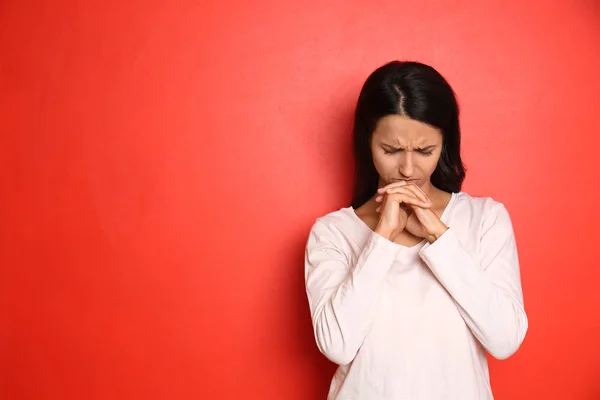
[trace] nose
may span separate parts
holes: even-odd
[[[402,177],[407,179],[412,177],[414,172],[414,166],[413,155],[411,151],[405,151],[400,155],[399,159],[398,170]]]

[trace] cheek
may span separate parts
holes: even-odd
[[[388,175],[393,174],[396,168],[395,158],[385,155],[373,155],[373,161],[374,165],[379,175],[383,177],[390,176]]]
[[[432,156],[428,158],[427,164],[429,169],[433,172],[437,166],[439,159],[440,158],[433,155]]]
[[[433,173],[437,166],[439,158],[434,155],[428,156],[429,157],[419,155],[415,157],[415,162],[416,174],[423,178],[430,177]]]
[[[428,157],[426,162],[423,164],[427,171],[430,176],[435,170],[438,164],[439,159],[439,155],[437,156],[433,155],[429,157]]]

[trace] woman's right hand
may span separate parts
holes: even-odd
[[[413,205],[424,208],[428,208],[432,205],[424,200],[422,195],[414,185],[403,182],[398,182],[388,186],[393,186],[393,193],[385,193],[381,194],[377,193],[376,201],[381,201],[376,210],[380,215],[378,224],[375,230],[376,233],[392,241],[404,230],[409,215],[402,205],[407,206]]]

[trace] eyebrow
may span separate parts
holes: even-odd
[[[437,146],[435,145],[428,145],[428,146],[421,148],[417,148],[414,150],[421,151],[427,151],[431,150]],[[394,151],[400,150],[404,150],[403,148],[399,148],[392,146],[388,144],[382,143],[382,145]]]

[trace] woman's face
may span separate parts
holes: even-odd
[[[441,154],[443,138],[440,130],[434,127],[401,115],[389,115],[380,119],[371,137],[371,148],[374,165],[380,177],[379,188],[393,182],[404,180],[413,182],[423,189],[428,189],[430,185],[430,178],[436,167]]]

